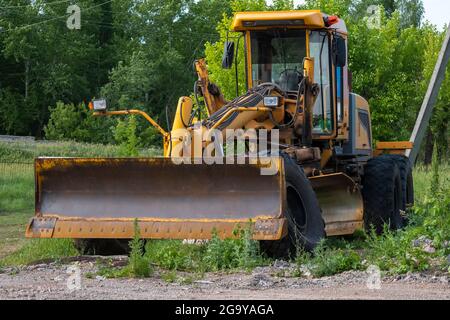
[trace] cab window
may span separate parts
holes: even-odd
[[[306,56],[306,32],[303,30],[274,30],[255,31],[251,32],[251,52],[252,74],[252,85],[256,86],[262,83],[269,82],[278,84],[283,90],[290,91],[296,91],[303,75],[302,65],[304,57]]]
[[[310,56],[314,58],[314,82],[319,85],[320,91],[313,108],[313,134],[331,134],[333,130],[332,88],[331,83],[331,70],[329,50],[329,38],[327,33],[322,31],[310,31]]]

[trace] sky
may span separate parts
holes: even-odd
[[[439,29],[442,29],[445,25],[450,23],[450,1],[446,0],[423,0],[425,12],[425,19],[438,26]]]
[[[423,0],[424,7],[425,11],[425,20],[427,20],[438,27],[439,30],[443,29],[446,23],[449,24],[450,22],[450,0]],[[302,0],[293,0],[296,5],[305,2]],[[272,0],[268,0],[269,4]]]

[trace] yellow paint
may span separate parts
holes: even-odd
[[[245,27],[243,23],[246,21],[264,21],[303,20],[305,25],[301,26],[287,26],[287,28],[295,28],[304,27],[317,28],[321,28],[325,27],[322,14],[319,10],[292,10],[288,11],[274,11],[252,12],[240,12],[236,13],[234,19],[232,23],[232,31],[241,31],[259,29],[266,28],[276,28],[278,25],[274,25],[267,27]],[[277,27],[283,26],[284,28],[284,24],[281,22]]]
[[[412,149],[413,147],[413,143],[409,141],[396,141],[392,142],[378,142],[376,145],[376,149],[382,150],[385,149],[396,149],[401,150]]]

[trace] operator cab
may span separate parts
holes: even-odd
[[[318,85],[319,93],[314,103],[312,119],[312,133],[316,139],[326,139],[336,135],[339,127],[344,121],[344,104],[348,104],[348,91],[346,59],[346,37],[347,31],[344,22],[336,17],[327,15],[315,10],[305,11],[249,12],[238,13],[233,22],[233,31],[243,32],[245,40],[247,87],[252,88],[264,83],[275,83],[290,97],[298,98],[299,87],[304,75],[304,58],[310,58],[314,60],[313,82]]]

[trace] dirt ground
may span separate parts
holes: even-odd
[[[368,273],[360,271],[349,271],[334,276],[315,279],[306,277],[292,277],[283,275],[288,275],[293,266],[286,262],[275,263],[273,266],[256,268],[253,272],[221,273],[208,273],[198,280],[192,275],[179,272],[175,281],[170,283],[162,279],[165,271],[156,270],[150,278],[140,279],[109,279],[96,275],[98,264],[92,259],[79,259],[62,264],[45,263],[17,268],[8,268],[0,271],[0,299],[169,299],[443,299],[450,300],[450,279],[448,273],[415,273],[398,276],[382,277],[379,289],[370,289],[367,285]],[[80,278],[73,278],[77,275],[68,273],[68,267],[80,271]],[[125,258],[117,257],[115,261],[120,265]]]

